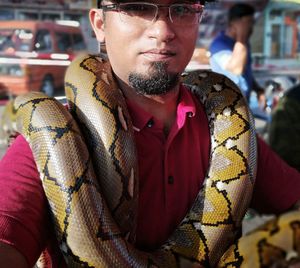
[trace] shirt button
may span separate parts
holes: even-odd
[[[168,182],[169,184],[173,184],[174,182],[174,177],[173,176],[169,176],[168,178]]]
[[[193,117],[193,113],[192,112],[188,112],[187,115],[189,118]]]
[[[153,119],[150,119],[147,124],[147,127],[150,128],[154,125],[154,123]]]

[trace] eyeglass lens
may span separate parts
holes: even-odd
[[[171,21],[175,24],[184,25],[189,25],[196,24],[199,22],[202,12],[202,6],[195,4],[175,4],[168,6],[159,6],[154,4],[148,3],[144,3],[137,2],[133,3],[123,3],[119,4],[119,11],[121,20],[125,22],[133,22],[137,23],[140,21],[147,21],[151,22],[155,20],[157,16],[159,8],[169,8],[169,17]]]

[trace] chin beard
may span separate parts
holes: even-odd
[[[137,73],[129,73],[129,82],[130,86],[134,88],[137,93],[144,95],[161,95],[166,93],[174,89],[179,80],[180,76],[178,73],[167,73],[167,64],[163,62],[155,62],[152,66],[150,72],[149,70],[150,75],[145,75]]]

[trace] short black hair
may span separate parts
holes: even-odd
[[[200,2],[200,4],[205,5],[205,3],[211,2],[215,2],[215,0],[195,0],[195,2]],[[97,0],[97,7],[100,8],[101,8],[101,2],[104,0]],[[122,2],[126,2],[126,0],[114,0],[111,2],[117,2],[115,3]]]
[[[243,17],[248,16],[252,16],[255,14],[255,10],[254,7],[248,4],[242,3],[238,3],[234,5],[229,9],[228,16],[228,20],[229,22],[234,21]]]

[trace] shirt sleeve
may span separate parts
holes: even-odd
[[[285,162],[260,138],[258,138],[258,152],[257,173],[252,200],[251,207],[261,213],[272,213],[276,214],[281,213],[289,209],[294,205],[296,201],[300,200],[300,173],[295,169],[291,167]]]
[[[248,86],[246,81],[244,77],[241,75],[235,75],[235,74],[231,72],[226,70],[226,66],[228,62],[229,62],[232,55],[232,51],[228,50],[222,50],[210,56],[210,63],[211,69],[215,72],[220,73],[226,76],[230,79],[240,88],[244,95],[245,95],[248,90]]]
[[[47,227],[46,223],[48,222],[49,218],[46,199],[32,153],[28,144],[20,134],[0,162],[0,241],[8,244],[16,248],[27,260],[30,267],[33,267],[37,259],[46,245]]]

